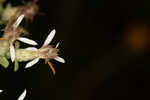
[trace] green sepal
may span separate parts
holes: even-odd
[[[24,27],[20,26],[18,28],[23,30],[23,36],[28,36],[29,34],[28,29],[27,31]]]
[[[17,60],[15,60],[14,66],[14,70],[15,72],[18,71],[19,67],[19,64]]]
[[[17,41],[15,43],[15,49],[19,49],[20,47],[20,43],[21,42]]]
[[[9,63],[7,59],[5,58],[7,57],[1,56],[0,57],[0,64],[5,68],[7,68],[9,65]]]

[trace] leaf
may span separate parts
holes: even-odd
[[[7,68],[9,65],[9,63],[7,59],[5,58],[7,57],[1,56],[0,57],[0,64],[5,68]]]
[[[19,49],[20,45],[20,43],[21,42],[17,41],[15,43],[15,49]]]
[[[18,71],[19,67],[18,61],[16,59],[14,65],[14,70],[15,72]]]

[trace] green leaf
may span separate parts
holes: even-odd
[[[1,56],[0,57],[0,64],[5,68],[7,68],[9,65],[9,63],[7,59],[5,58],[7,57]]]
[[[18,61],[16,59],[14,65],[14,70],[15,72],[18,71],[19,67]]]
[[[16,41],[15,44],[15,49],[19,49],[20,45],[20,42]]]

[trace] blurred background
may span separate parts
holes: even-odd
[[[16,73],[11,70],[13,65],[7,69],[0,68],[1,71],[0,76],[0,88],[5,91],[0,95],[2,96],[0,100],[16,100],[26,87],[27,91],[27,95],[25,100],[95,100],[138,100],[136,99],[145,100],[150,99],[149,95],[150,83],[150,63],[149,59],[150,53],[150,1],[148,0],[75,0],[39,0],[38,4],[40,8],[40,12],[45,13],[42,15],[37,15],[32,22],[27,22],[28,29],[30,33],[29,37],[38,42],[40,48],[48,34],[52,29],[56,29],[57,32],[55,37],[51,44],[55,45],[60,41],[60,56],[66,60],[65,64],[60,63],[52,60],[51,62],[56,70],[56,75],[54,75],[48,65],[44,63],[44,60],[40,60],[36,65],[29,69],[24,69],[25,63],[20,63],[20,69]],[[14,6],[22,3],[21,0],[9,0]]]

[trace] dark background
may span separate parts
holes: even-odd
[[[40,47],[44,41],[49,32],[53,29],[57,30],[56,36],[51,44],[56,46],[57,42],[61,42],[60,49],[60,56],[66,60],[66,64],[64,64],[51,60],[56,70],[56,76],[53,75],[48,65],[44,63],[44,60],[40,60],[36,65],[29,69],[24,69],[25,63],[20,63],[20,67],[19,71],[15,73],[12,69],[13,65],[6,70],[1,67],[0,80],[0,88],[5,91],[0,95],[2,96],[0,100],[16,100],[26,87],[27,91],[27,96],[25,100],[95,100],[146,100],[150,99],[149,95],[150,83],[150,53],[149,49],[150,43],[150,0],[39,0],[40,12],[45,12],[44,16],[37,15],[33,22],[28,22],[28,28],[30,32],[30,37],[38,42]],[[19,0],[11,0],[12,4],[16,5],[22,2]]]

